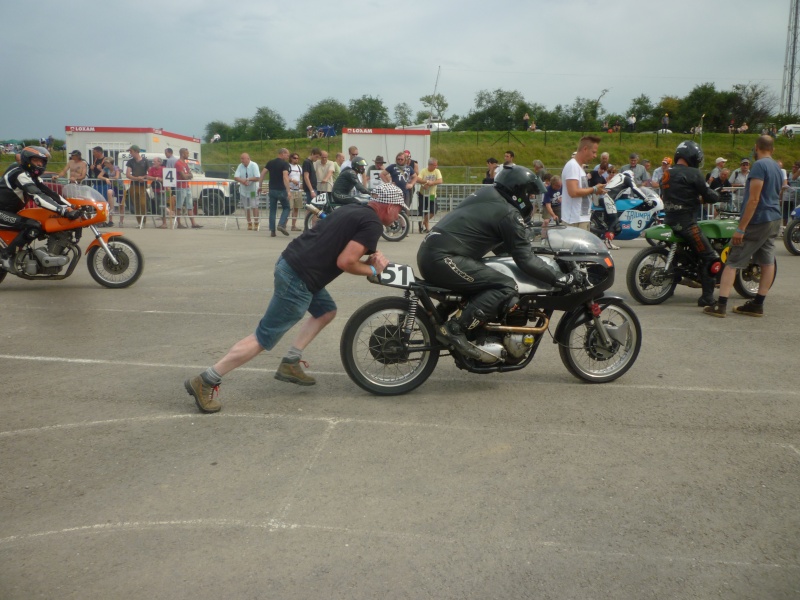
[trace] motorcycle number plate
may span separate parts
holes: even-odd
[[[380,275],[380,283],[391,287],[406,288],[411,284],[415,282],[415,278],[411,267],[407,265],[389,263]]]

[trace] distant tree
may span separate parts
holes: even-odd
[[[205,126],[205,138],[206,142],[210,142],[211,138],[216,134],[219,134],[223,140],[231,141],[231,136],[230,132],[231,128],[229,125],[221,121],[212,121]]]
[[[388,111],[382,100],[378,97],[365,95],[360,98],[350,100],[348,108],[350,114],[352,118],[351,126],[364,127],[385,127],[389,121]]]
[[[286,123],[282,116],[274,110],[267,107],[258,107],[254,116],[250,122],[250,132],[252,136],[250,139],[276,139],[286,137]]]
[[[754,126],[761,124],[767,124],[778,105],[778,100],[775,94],[761,84],[752,83],[750,84],[738,84],[733,86],[732,118],[737,127],[746,122]]]
[[[347,108],[344,104],[333,98],[326,98],[309,107],[307,111],[297,120],[297,130],[303,133],[308,125],[316,127],[324,125],[331,125],[335,126],[338,132],[341,127],[353,124],[353,120]]]
[[[437,93],[422,96],[420,100],[425,108],[424,112],[426,116],[423,119],[419,120],[420,123],[429,119],[436,120],[444,120],[447,109],[449,105],[445,98],[442,94]]]
[[[677,129],[677,125],[679,122],[681,110],[681,99],[676,96],[662,96],[654,111],[656,117],[659,123],[658,128],[661,128],[661,120],[665,114],[669,114],[669,128],[671,131],[678,132],[682,130]]]
[[[411,118],[412,114],[412,110],[410,106],[406,103],[402,102],[397,104],[394,108],[394,115],[397,126],[407,126],[413,124]]]
[[[460,128],[465,129],[500,130],[512,128],[520,106],[525,105],[526,101],[520,92],[498,89],[493,91],[483,90],[477,92],[475,100],[475,107],[466,118],[462,119]]]
[[[659,120],[655,119],[655,108],[650,98],[644,94],[633,99],[629,108],[628,108],[626,117],[632,115],[636,116],[636,128],[638,131],[647,130],[654,130],[660,124]]]
[[[718,92],[712,82],[696,85],[681,101],[681,110],[678,120],[681,131],[689,131],[691,127],[699,125],[702,117],[705,132],[718,131],[727,131],[727,127],[730,121],[734,100],[734,92]]]

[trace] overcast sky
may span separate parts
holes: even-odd
[[[63,139],[65,125],[155,127],[186,135],[202,136],[207,122],[252,117],[260,105],[276,110],[292,128],[308,107],[329,96],[345,103],[363,95],[380,96],[392,117],[396,103],[407,102],[415,113],[422,108],[418,98],[434,91],[439,67],[438,91],[449,101],[449,113],[468,114],[480,89],[519,90],[527,100],[551,107],[571,104],[577,96],[596,99],[604,88],[609,89],[601,104],[606,111],[624,113],[633,98],[644,92],[656,103],[663,95],[685,95],[697,84],[713,81],[720,90],[738,83],[762,82],[780,98],[790,2],[786,0],[672,0],[658,3],[629,0],[428,1],[406,0],[401,2],[309,0],[298,2],[224,2],[211,0],[110,2],[68,1],[39,3],[3,2],[4,85],[0,98],[0,139],[54,135]]]

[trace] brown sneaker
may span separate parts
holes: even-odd
[[[247,229],[248,231],[252,231],[253,229],[253,225],[252,223],[248,223],[247,225]]]
[[[278,369],[274,375],[275,379],[286,382],[293,383],[304,386],[310,386],[315,384],[316,380],[304,372],[301,363],[308,369],[308,362],[300,360],[293,362],[289,362],[284,358],[281,362]]]
[[[277,230],[281,232],[283,235],[288,236],[290,235],[288,230],[287,230],[285,226],[281,225],[277,225]]]
[[[727,305],[720,305],[719,303],[715,303],[710,306],[706,306],[703,310],[704,314],[715,317],[720,318],[726,318],[726,313]]]
[[[214,396],[219,394],[219,386],[211,386],[203,381],[202,377],[198,375],[194,378],[185,380],[184,384],[188,393],[194,397],[198,407],[202,412],[211,413],[220,411],[222,406],[221,404]]]
[[[748,301],[743,305],[734,307],[733,312],[738,314],[755,317],[763,317],[763,305],[756,304],[752,301]]]

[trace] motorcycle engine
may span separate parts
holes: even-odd
[[[527,355],[535,340],[534,336],[527,334],[506,334],[502,337],[489,335],[484,339],[474,344],[482,351],[480,361],[484,363],[491,364],[499,362],[509,362],[513,363]]]

